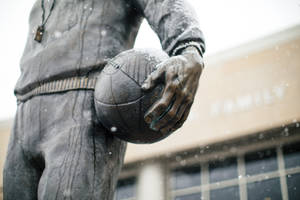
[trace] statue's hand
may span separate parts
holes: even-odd
[[[172,57],[158,65],[156,70],[149,75],[143,84],[142,89],[147,90],[153,88],[159,80],[164,81],[165,87],[162,96],[146,113],[144,117],[146,123],[150,124],[150,129],[159,130],[163,133],[172,132],[182,126],[188,115],[196,93],[200,76],[204,66],[202,58],[195,47],[188,47],[180,55]]]

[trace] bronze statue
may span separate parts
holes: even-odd
[[[15,92],[18,102],[18,106],[4,170],[4,200],[67,199],[76,199],[80,200],[91,199],[111,200],[122,163],[127,143],[118,139],[110,134],[97,119],[93,102],[93,91],[96,77],[101,71],[109,59],[123,51],[132,48],[143,17],[147,19],[152,28],[158,35],[164,51],[171,57],[157,66],[157,70],[148,77],[143,86],[144,91],[154,87],[158,79],[164,79],[165,87],[162,98],[151,108],[145,116],[145,120],[153,129],[168,132],[181,126],[188,114],[193,101],[203,67],[202,55],[205,49],[203,36],[192,9],[182,0],[37,0],[30,14],[30,27],[26,46],[21,61],[21,75],[15,87]]]

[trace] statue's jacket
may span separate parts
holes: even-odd
[[[58,81],[82,77],[88,78],[92,74],[97,71],[101,70],[107,61],[122,51],[133,48],[134,42],[141,23],[143,18],[147,20],[151,27],[159,37],[163,50],[170,55],[174,54],[173,50],[180,45],[192,41],[198,43],[203,53],[204,49],[204,40],[193,10],[184,0],[56,0],[54,8],[50,14],[49,11],[53,0],[48,1],[44,0],[45,16],[49,16],[42,39],[40,43],[34,40],[37,28],[42,22],[42,9],[41,0],[37,0],[30,13],[29,26],[29,30],[26,47],[20,62],[21,74],[15,88],[15,93],[19,100],[29,99],[30,95],[25,95],[35,90],[44,90],[40,87],[46,84],[48,88],[64,87],[67,85]],[[54,83],[61,84],[58,86]]]

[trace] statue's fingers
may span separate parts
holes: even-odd
[[[144,117],[146,123],[150,124],[151,122],[151,128],[153,128],[153,125],[158,121],[159,121],[162,115],[166,110],[170,109],[171,102],[172,98],[174,95],[174,93],[167,90],[168,91],[164,91],[164,92],[160,100],[159,100],[152,105],[146,113]]]
[[[170,105],[171,105],[170,109],[167,109],[162,115],[159,121],[155,124],[154,123],[154,127],[156,130],[160,130],[163,127],[167,126],[168,124],[174,120],[174,118],[180,120],[180,118],[182,114],[179,116],[178,117],[179,108],[180,108],[183,101],[183,95],[181,93],[174,95],[174,96],[172,100]]]
[[[187,103],[187,102],[183,104],[182,104],[179,109],[178,112],[173,119],[169,121],[169,123],[160,130],[163,133],[173,132],[182,126],[188,115],[191,107],[192,103]]]

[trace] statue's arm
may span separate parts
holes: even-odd
[[[152,29],[156,32],[161,42],[162,47],[169,55],[173,55],[179,52],[174,52],[174,50],[180,51],[180,48],[175,48],[190,42],[191,47],[193,45],[200,50],[202,54],[205,50],[204,38],[202,32],[199,27],[195,12],[191,6],[184,0],[132,0],[135,6],[146,19],[150,25]]]
[[[204,38],[198,23],[193,9],[183,0],[133,0],[135,4],[142,14],[147,20],[152,28],[158,35],[163,48],[171,57],[167,60],[159,65],[156,70],[147,78],[143,86],[143,90],[148,90],[155,86],[158,81],[163,80],[165,84],[164,92],[160,100],[155,103],[148,111],[145,115],[145,121],[150,124],[150,128],[164,132],[173,131],[182,126],[188,115],[194,99],[198,86],[199,79],[204,66],[202,56],[205,50]]]

